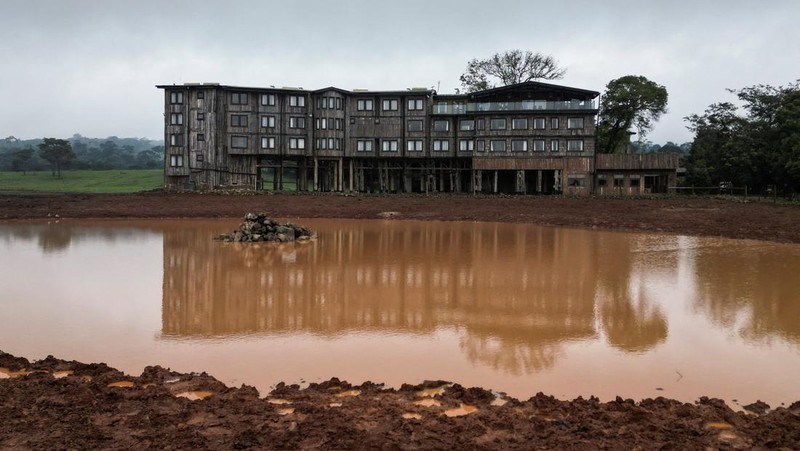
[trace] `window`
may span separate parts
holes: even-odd
[[[231,104],[236,105],[243,105],[248,103],[248,94],[244,93],[231,93]]]
[[[558,152],[559,150],[559,140],[557,139],[551,139],[550,142],[550,151],[553,152]]]
[[[534,129],[536,129],[541,130],[546,128],[546,122],[545,118],[535,118],[533,119],[533,123]]]
[[[620,188],[624,186],[624,176],[620,174],[615,174],[613,177],[613,187],[618,188]]]
[[[303,96],[291,95],[293,96],[289,96],[289,106],[292,107],[305,107],[305,97]]]
[[[630,187],[635,188],[639,188],[640,184],[640,176],[638,175],[630,175],[629,179],[629,183]]]
[[[583,151],[584,147],[584,143],[583,140],[567,140],[567,150],[570,151]]]
[[[336,146],[337,142],[337,140],[333,138],[328,138],[328,148],[330,149],[334,149],[334,148],[338,149],[338,146]]]
[[[298,149],[305,149],[305,138],[290,138],[289,141],[289,148],[293,150]]]
[[[411,151],[413,152],[418,151],[422,151],[423,149],[423,140],[410,140],[408,141],[407,142],[407,151]]]
[[[239,115],[233,114],[235,115],[231,115],[231,126],[234,127],[247,127],[248,119],[247,115]]]
[[[344,120],[336,118],[338,119],[335,119],[335,128],[338,130],[342,130],[343,126],[343,121]]]
[[[545,140],[543,139],[534,139],[533,142],[533,151],[545,151]]]
[[[170,124],[173,125],[183,125],[183,113],[171,113],[170,118]]]
[[[397,111],[398,109],[398,100],[394,99],[386,99],[384,100],[383,101],[383,111]]]
[[[512,129],[527,129],[528,127],[528,120],[523,118],[521,119],[513,119],[512,122]],[[536,122],[535,121],[534,119],[534,125]]]
[[[181,134],[171,134],[170,137],[170,145],[173,146],[182,146],[183,144],[183,135]]]
[[[449,105],[445,102],[438,102],[440,103],[436,103],[434,107],[434,111],[435,113],[444,114],[448,113]]]
[[[205,135],[202,133],[198,133],[196,138],[198,142],[205,141]]]
[[[502,118],[504,119],[491,119],[490,125],[490,129],[493,130],[505,130],[506,128],[506,119]]]
[[[328,122],[327,118],[317,118],[316,123],[316,128],[319,130],[324,130],[328,128]]]
[[[433,130],[439,132],[445,132],[449,130],[449,121],[445,120],[435,120],[433,126],[434,124]]]
[[[459,123],[459,129],[462,131],[471,131],[475,130],[475,121],[473,120],[461,120]]]
[[[204,160],[204,155],[200,153],[199,152],[196,156],[196,161],[199,162],[203,162]]]
[[[474,150],[474,141],[466,139],[463,139],[459,141],[459,151],[466,152],[466,151],[470,151],[470,152]]]
[[[327,109],[327,97],[319,97],[321,98],[317,98],[317,108],[320,109]]]
[[[506,141],[504,140],[494,140],[490,141],[490,151],[495,152],[502,152],[506,151]]]
[[[247,136],[232,136],[231,139],[231,147],[234,148],[246,148],[248,145],[248,140]]]
[[[478,140],[477,143],[477,151],[480,152],[485,152],[485,141],[483,140]]]
[[[182,104],[183,102],[183,92],[171,92],[170,95],[170,104]]]
[[[423,100],[421,99],[409,99],[407,104],[408,108],[408,110],[416,111],[423,110],[424,106]]]
[[[449,151],[449,141],[445,140],[433,140],[433,151]]]
[[[197,99],[201,100],[205,98],[205,91],[201,90],[199,91],[197,91]],[[202,158],[201,160],[198,161],[202,161]]]
[[[559,127],[559,119],[558,117],[554,117],[550,119],[550,128],[553,129],[558,129]]]
[[[357,101],[357,110],[360,111],[372,111],[373,109],[373,100],[369,99],[361,99]]]
[[[516,152],[520,152],[527,151],[527,140],[512,140],[511,143],[511,150]]]
[[[567,128],[570,129],[583,129],[584,127],[584,118],[580,117],[576,117],[578,118],[568,118],[567,124]]]
[[[276,142],[275,137],[261,137],[261,148],[264,149],[275,149],[275,146]]]
[[[485,130],[485,120],[483,119],[478,119],[476,125],[477,130]]]
[[[569,177],[568,175],[568,180],[567,184],[569,187],[580,188],[584,187],[585,185],[585,177],[583,176],[574,176],[570,175]]]
[[[261,127],[264,128],[275,128],[276,124],[275,116],[261,116]]]
[[[275,106],[276,104],[276,98],[274,94],[262,94],[261,97],[261,105],[268,106]]]
[[[423,121],[421,120],[408,120],[407,124],[407,128],[409,132],[416,132],[423,131]]]
[[[204,121],[205,119],[205,113],[203,112],[197,112],[197,121]]]
[[[605,175],[598,175],[598,178],[597,183],[598,187],[603,187],[607,186],[607,180]]]
[[[170,155],[170,166],[173,167],[182,167],[183,165],[183,155]]]
[[[303,117],[290,117],[289,120],[289,128],[305,128],[305,118]]]
[[[368,152],[373,150],[373,141],[371,140],[357,140],[357,151],[360,152]]]
[[[385,152],[397,152],[398,150],[398,141],[396,140],[386,140],[382,141],[382,150]]]
[[[327,148],[327,140],[323,138],[322,139],[318,138],[317,140],[316,138],[316,148],[320,150],[326,150]]]

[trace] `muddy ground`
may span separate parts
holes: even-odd
[[[137,378],[100,364],[85,364],[49,358],[35,363],[0,352],[0,449],[78,449],[101,448],[146,449],[700,449],[759,448],[800,449],[800,401],[771,409],[759,402],[748,406],[752,412],[734,412],[723,401],[703,398],[693,405],[662,398],[639,401],[621,399],[603,404],[596,399],[559,400],[540,394],[526,401],[506,399],[482,388],[467,388],[435,382],[389,390],[369,382],[356,387],[335,379],[303,389],[280,385],[271,394],[260,394],[252,387],[230,388],[206,374],[181,374],[150,366]],[[0,219],[77,218],[239,217],[246,211],[263,211],[274,217],[367,218],[512,222],[611,230],[648,231],[800,243],[800,207],[707,198],[595,199],[544,197],[274,195],[231,196],[223,195],[146,193],[125,195],[0,195]]]
[[[405,385],[396,391],[368,382],[356,387],[335,379],[303,389],[281,385],[264,397],[251,387],[230,388],[206,374],[181,374],[158,367],[147,367],[139,377],[126,375],[103,364],[86,364],[49,358],[34,363],[0,352],[0,449],[147,449],[635,449],[699,449],[774,448],[795,449],[800,447],[800,402],[771,410],[758,403],[751,408],[761,413],[734,412],[720,400],[704,398],[692,405],[662,398],[638,401],[618,399],[604,404],[593,398],[562,401],[540,394],[522,402],[478,388],[466,388],[437,381],[414,386]]]
[[[744,202],[730,199],[669,197],[648,199],[579,198],[446,195],[381,196],[375,195],[356,196],[311,194],[299,195],[267,194],[237,196],[227,195],[149,193],[114,195],[65,194],[45,195],[0,195],[0,219],[23,219],[52,217],[79,218],[239,217],[246,211],[263,211],[272,217],[299,218],[378,218],[381,213],[394,212],[391,217],[401,219],[510,222],[609,230],[648,231],[703,236],[714,236],[800,243],[800,206],[775,205],[768,201]]]

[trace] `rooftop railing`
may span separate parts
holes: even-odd
[[[432,114],[443,114],[454,115],[481,112],[492,112],[535,111],[588,110],[596,109],[596,104],[594,100],[547,101],[541,100],[526,100],[515,102],[486,102],[460,103],[438,102],[434,104]]]

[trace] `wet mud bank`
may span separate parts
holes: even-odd
[[[771,409],[757,403],[758,413],[734,412],[722,400],[703,398],[692,405],[659,397],[636,402],[619,398],[606,404],[594,398],[563,401],[541,394],[524,401],[505,397],[482,388],[469,388],[437,381],[391,389],[369,382],[354,386],[336,379],[304,388],[280,384],[268,395],[249,387],[230,388],[205,373],[182,374],[158,367],[146,367],[140,376],[130,376],[103,364],[87,364],[50,357],[34,362],[0,352],[0,449],[120,448],[229,449],[597,449],[800,448],[800,402]]]
[[[594,229],[671,233],[698,236],[709,236],[800,243],[800,210],[797,206],[777,205],[767,202],[745,202],[715,198],[667,197],[645,198],[579,198],[536,196],[403,195],[261,194],[244,196],[211,194],[149,192],[134,194],[61,194],[0,195],[0,220],[56,218],[165,218],[240,217],[245,211],[263,211],[276,218],[393,219],[502,222]]]

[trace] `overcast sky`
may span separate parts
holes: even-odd
[[[249,86],[301,86],[309,90],[332,85],[343,88],[398,89],[414,86],[440,86],[439,93],[452,93],[469,59],[519,47],[552,55],[568,70],[559,84],[602,91],[609,80],[630,74],[643,75],[669,89],[669,110],[647,138],[657,143],[691,141],[682,117],[703,111],[710,103],[732,99],[725,89],[761,84],[784,85],[800,78],[800,1],[556,1],[402,1],[204,1],[0,0],[0,62],[0,135],[24,138],[73,135],[163,138],[162,92],[153,85],[190,82],[211,82]]]

